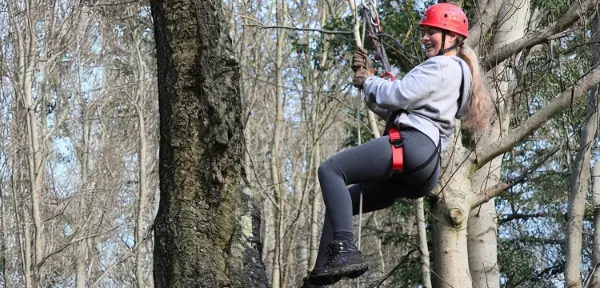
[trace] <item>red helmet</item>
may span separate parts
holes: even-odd
[[[468,20],[464,11],[454,4],[446,3],[439,3],[429,7],[425,12],[419,25],[420,26],[427,26],[434,27],[454,32],[467,38],[468,36]]]

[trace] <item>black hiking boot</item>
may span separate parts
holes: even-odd
[[[352,278],[356,278],[365,273],[368,269],[368,264],[364,262],[361,253],[351,241],[341,240],[334,240],[328,244],[328,257],[327,261],[323,267],[313,269],[313,270],[308,277],[311,283],[321,283],[326,280],[332,284],[340,280],[343,277]]]
[[[303,279],[303,284],[300,288],[329,288],[334,287],[330,285],[332,285],[338,281],[341,280],[341,277],[336,277],[331,279],[327,278],[319,279],[315,281],[311,280],[307,277],[306,277],[304,278]],[[338,280],[333,280],[336,279]]]

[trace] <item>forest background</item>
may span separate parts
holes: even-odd
[[[244,144],[237,156],[244,196],[236,205],[254,207],[250,236],[245,240],[258,251],[255,259],[263,274],[255,277],[259,287],[298,287],[314,263],[324,212],[317,175],[318,164],[334,153],[380,136],[385,122],[368,113],[358,90],[352,86],[349,62],[357,46],[354,30],[363,22],[360,2],[325,0],[194,1],[197,10],[185,9],[185,1],[1,0],[0,13],[0,285],[4,287],[136,287],[163,286],[159,274],[176,260],[207,261],[195,256],[224,251],[191,251],[166,257],[168,249],[155,243],[177,243],[178,235],[169,234],[167,214],[158,207],[171,196],[186,209],[229,203],[229,197],[211,199],[165,194],[161,132],[170,123],[164,122],[170,88],[190,94],[186,87],[170,86],[165,55],[208,57],[230,53],[234,58],[200,68],[204,85],[233,85],[229,95],[237,96],[214,114],[236,111],[243,137],[231,138]],[[459,129],[443,159],[443,178],[435,194],[419,201],[400,201],[389,209],[355,218],[361,247],[371,269],[359,280],[339,282],[340,287],[600,287],[600,167],[597,163],[597,86],[600,81],[598,0],[475,0],[453,2],[467,10],[471,24],[467,44],[477,50],[494,103],[493,126],[482,138]],[[381,38],[394,72],[399,78],[424,60],[418,23],[423,12],[433,1],[387,0],[376,4],[383,32],[392,36]],[[165,42],[187,38],[167,38],[173,30],[197,29],[200,46],[218,42],[205,53],[182,44],[166,50]],[[200,158],[191,158],[188,165],[199,164],[196,172],[225,177]],[[192,105],[185,110],[173,110],[174,120],[184,115],[194,118],[198,112]],[[245,218],[232,209],[221,216],[240,224]],[[229,284],[232,264],[215,281]],[[236,71],[233,84],[214,75]],[[202,136],[227,146],[216,131]],[[204,178],[187,181],[203,187],[212,183]],[[373,52],[372,42],[365,38],[365,49]],[[199,217],[194,225],[211,219]]]

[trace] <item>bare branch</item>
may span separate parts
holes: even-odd
[[[488,201],[500,193],[510,188],[527,180],[529,175],[538,168],[550,158],[560,150],[560,145],[548,153],[541,159],[520,176],[512,181],[499,183],[475,195],[474,196],[471,207],[473,209],[479,206]]]
[[[242,26],[251,27],[257,27],[260,29],[285,29],[299,31],[307,31],[318,32],[324,34],[335,34],[350,35],[354,34],[350,31],[343,31],[327,30],[312,28],[304,28],[285,26],[266,26],[254,24],[247,24]]]
[[[122,1],[118,1],[102,3],[97,3],[100,1],[95,1],[91,0],[86,2],[89,2],[81,5],[91,7],[110,6],[130,5],[135,4],[140,4],[145,3],[139,0],[131,0],[127,1],[127,0]]]
[[[73,239],[67,243],[50,253],[44,257],[43,257],[39,263],[37,263],[37,266],[40,267],[51,257],[62,252],[63,251],[71,245],[81,241],[85,240],[99,236],[109,233],[124,225],[125,224],[123,224],[116,226],[106,231],[86,236],[79,238]]]
[[[573,102],[578,101],[586,95],[589,89],[600,83],[600,66],[597,65],[583,76],[577,84],[559,94],[556,98],[529,118],[518,127],[498,142],[493,143],[488,146],[483,148],[481,153],[477,154],[477,168],[480,168],[497,156],[511,150],[514,146],[532,133],[545,122],[567,107]]]
[[[526,48],[532,47],[549,39],[556,34],[561,32],[568,28],[581,17],[582,11],[591,11],[595,6],[597,1],[587,0],[585,1],[575,0],[569,10],[560,18],[554,23],[542,31],[530,31],[522,38],[506,45],[497,50],[492,54],[485,57],[485,59],[480,63],[485,70],[490,70],[503,61],[513,55]]]
[[[499,225],[501,225],[507,222],[509,222],[513,220],[523,219],[527,219],[552,216],[551,215],[550,213],[541,213],[525,214],[513,213],[515,214],[510,214],[504,215],[505,217],[499,220],[498,226]]]
[[[403,256],[395,267],[382,279],[372,286],[370,287],[379,287],[399,268],[409,260],[411,255],[419,249],[416,248],[414,248],[409,251]]]

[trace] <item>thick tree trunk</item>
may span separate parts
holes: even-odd
[[[481,287],[500,288],[500,269],[497,258],[497,215],[494,199],[471,211],[468,228],[468,251],[469,265],[474,287]],[[495,70],[490,72],[495,85],[487,85],[491,88],[490,92],[496,106],[497,118],[492,124],[490,133],[480,140],[478,145],[487,146],[502,138],[508,132],[511,114],[512,100],[509,96],[516,80],[512,68],[516,64],[506,61],[498,65]],[[504,1],[497,16],[501,20],[498,25],[494,40],[494,47],[497,48],[521,38],[524,34],[528,23],[529,7],[529,0],[517,0],[515,1]],[[472,188],[475,193],[500,183],[502,156],[500,155],[482,167],[472,177]]]
[[[241,99],[239,93],[239,65],[233,54],[231,40],[224,25],[220,1],[196,0],[151,0],[157,57],[160,123],[160,202],[155,224],[154,277],[156,287],[267,287],[267,279],[260,256],[258,232],[260,222],[258,212],[244,186],[243,155],[244,151],[243,130],[241,119]]]
[[[445,155],[453,155],[450,160],[447,156],[448,162],[446,172],[441,176],[440,186],[445,188],[433,199],[432,208],[434,216],[434,231],[433,237],[435,268],[434,287],[448,288],[452,287],[471,288],[472,286],[467,255],[467,225],[470,208],[470,198],[472,194],[467,176],[471,166],[462,163],[469,163],[467,148],[455,144],[452,151],[447,151]]]
[[[565,275],[565,287],[570,288],[582,288],[583,284],[581,276],[582,246],[582,236],[585,207],[586,198],[591,178],[590,172],[591,149],[594,144],[598,124],[597,107],[597,85],[589,91],[589,95],[585,120],[580,135],[579,143],[580,145],[571,173],[571,181],[568,208],[567,233]],[[597,15],[592,28],[593,37],[592,41],[599,41],[598,30],[598,17]],[[594,44],[592,66],[597,65],[599,59],[598,46]]]

